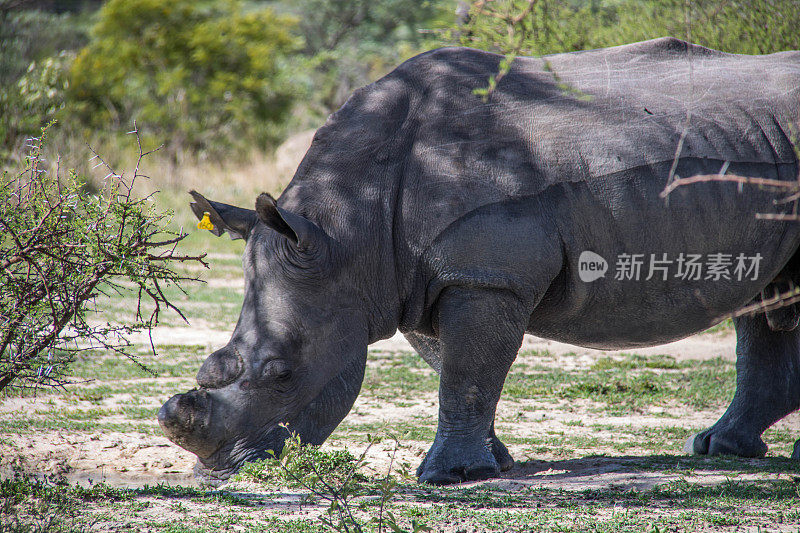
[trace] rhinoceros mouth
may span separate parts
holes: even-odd
[[[204,465],[202,461],[198,459],[193,468],[193,474],[198,483],[202,485],[209,485],[213,487],[218,487],[223,484],[226,483],[235,472],[235,470],[215,470]]]
[[[267,430],[262,437],[256,440],[244,441],[232,441],[220,447],[216,452],[205,458],[199,457],[193,469],[194,476],[199,482],[216,486],[226,482],[232,475],[236,474],[244,463],[279,456],[283,448],[285,440],[292,434],[286,425],[273,425],[271,429]]]
[[[200,389],[195,389],[186,393],[174,395],[160,408],[157,417],[159,423],[167,437],[175,443],[199,456],[206,457],[215,453],[220,447],[219,441],[215,442],[211,435],[211,423],[212,415],[210,407],[211,399],[207,391]]]
[[[222,444],[214,453],[204,457],[199,456],[193,472],[199,482],[216,486],[223,484],[233,475],[237,473],[244,463],[272,457],[280,455],[286,439],[297,433],[303,443],[320,445],[335,428],[347,412],[352,402],[339,406],[339,412],[328,412],[331,408],[331,392],[326,388],[316,397],[312,399],[302,408],[297,416],[282,423],[277,419],[264,424],[264,430],[236,438]],[[338,377],[354,371],[363,378],[363,364],[358,364],[344,370]],[[360,379],[354,390],[349,393],[353,401],[360,388]],[[331,380],[333,386],[339,386],[341,382],[337,380]],[[309,410],[313,412],[317,416],[311,416]]]

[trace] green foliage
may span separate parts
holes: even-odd
[[[408,0],[380,0],[376,1],[360,0],[302,0],[294,4],[296,12],[302,16],[299,27],[304,39],[306,52],[317,53],[324,50],[332,50],[344,44],[350,45],[360,41],[387,44],[403,40],[418,43],[422,40],[418,30],[437,16],[448,2],[439,2]]]
[[[498,0],[491,2],[479,0],[472,3],[469,22],[450,36],[464,45],[515,55],[542,55],[618,45],[666,36],[682,38],[704,46],[732,53],[763,54],[800,48],[800,34],[796,30],[800,20],[800,11],[795,0],[778,0],[767,2],[759,0],[734,0],[722,3],[716,0],[700,0],[689,2],[682,0],[630,0],[567,2],[560,0]]]
[[[40,138],[31,141],[30,150],[22,169],[15,173],[4,172],[0,181],[0,390],[9,385],[31,387],[63,384],[66,370],[83,343],[93,342],[116,351],[128,344],[120,335],[155,326],[163,306],[180,312],[163,293],[162,288],[195,278],[176,273],[171,267],[177,262],[202,261],[202,257],[189,257],[174,253],[175,245],[185,237],[167,230],[168,214],[156,211],[149,198],[137,198],[131,194],[141,161],[148,154],[141,151],[132,177],[126,180],[97,157],[108,172],[103,189],[98,192],[86,191],[81,178],[71,170],[66,177],[47,173],[42,155],[46,128]],[[87,321],[88,306],[98,294],[132,289],[139,296],[132,324],[98,326]],[[142,306],[142,296],[154,306],[149,316]]]
[[[58,55],[62,50],[73,50],[85,45],[88,40],[85,17],[65,14],[59,15],[35,11],[4,11],[0,0],[0,64],[0,86],[14,84],[29,68],[31,62]]]
[[[87,39],[85,17],[74,15],[57,15],[35,11],[4,11],[0,0],[0,81],[0,163],[18,149],[20,141],[37,133],[42,126],[50,121],[58,110],[63,106],[67,81],[66,72],[72,56],[71,51],[84,45]]]
[[[366,477],[358,472],[358,468],[363,465],[363,457],[360,462],[347,450],[326,451],[317,446],[303,445],[297,436],[287,439],[282,451],[278,456],[244,464],[240,472],[241,478],[273,486],[285,486],[293,488],[299,488],[307,484],[315,488],[325,488],[323,484],[340,487],[352,482],[352,486],[368,481]]]
[[[182,154],[218,157],[234,150],[270,147],[288,131],[318,126],[326,115],[342,105],[354,89],[375,80],[415,53],[442,45],[459,44],[500,52],[507,58],[479,95],[486,100],[517,55],[539,55],[610,46],[670,35],[732,53],[763,53],[800,48],[800,11],[795,0],[694,0],[476,0],[467,17],[457,0],[172,0],[109,0],[91,18],[78,10],[96,6],[98,2],[35,0],[12,9],[15,0],[0,0],[0,157],[0,161],[19,151],[21,142],[53,117],[59,118],[64,137],[110,137],[107,130],[121,132],[136,118],[145,137],[163,142],[174,164]],[[96,21],[90,36],[88,20]]]
[[[136,118],[145,134],[166,140],[167,149],[173,154],[186,150],[214,154],[226,149],[252,144],[263,146],[274,141],[293,101],[294,89],[291,70],[287,67],[287,55],[298,46],[298,40],[289,33],[297,22],[293,17],[276,14],[269,9],[246,11],[237,0],[210,1],[176,0],[167,3],[160,0],[110,0],[101,9],[88,46],[80,51],[70,71],[69,97],[73,106],[72,111],[88,127],[104,129],[111,123],[118,131]]]
[[[0,531],[8,531],[16,533],[45,531],[58,532],[89,531],[88,527],[80,523],[81,513],[77,504],[80,490],[76,491],[67,485],[64,479],[47,479],[39,481],[19,476],[9,479],[0,480]]]
[[[354,90],[382,76],[403,60],[433,45],[421,30],[450,23],[455,1],[381,0],[294,0],[284,5],[299,17],[298,29],[304,41],[302,71],[311,89],[310,97],[317,105],[321,114],[327,114],[339,108]]]
[[[302,444],[299,437],[293,434],[286,441],[280,454],[272,458],[244,464],[236,479],[253,481],[272,486],[285,486],[308,490],[308,498],[315,498],[329,502],[325,515],[320,516],[320,521],[330,529],[340,532],[362,532],[367,525],[375,526],[379,532],[390,531],[397,533],[415,533],[431,531],[428,526],[416,519],[411,520],[411,529],[407,530],[402,527],[393,513],[385,509],[397,492],[398,482],[391,474],[399,444],[396,440],[387,475],[378,481],[366,477],[358,471],[367,464],[366,456],[371,447],[380,440],[368,435],[369,446],[357,457],[345,450],[339,451],[323,451],[317,446]],[[378,514],[365,521],[353,513],[353,498],[371,494],[379,495]],[[409,465],[403,462],[400,466],[400,473],[405,478],[410,478]]]
[[[713,0],[696,0],[688,3],[683,0],[652,0],[641,3],[628,0],[631,3],[621,3],[616,11],[616,20],[622,30],[621,39],[613,44],[619,44],[669,35],[722,51],[743,54],[765,54],[787,50],[800,50],[800,34],[797,30],[800,20],[800,11],[796,0],[732,0],[725,2]]]
[[[16,83],[19,109],[23,111],[15,117],[17,121],[15,128],[18,133],[30,133],[41,127],[43,122],[47,123],[53,120],[58,112],[64,108],[66,103],[66,92],[69,86],[67,74],[69,67],[76,54],[65,50],[54,56],[47,57],[39,61],[32,61],[29,65],[27,70]]]

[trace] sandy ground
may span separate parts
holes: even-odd
[[[556,354],[573,353],[577,355],[583,355],[599,357],[633,352],[643,355],[669,354],[678,359],[706,359],[721,357],[733,359],[735,355],[735,335],[731,332],[715,334],[705,334],[697,335],[671,343],[657,346],[632,350],[600,350],[585,348],[527,335],[523,339],[522,350],[546,350]],[[158,327],[153,330],[152,337],[155,344],[178,344],[207,346],[214,350],[223,346],[230,340],[230,332],[221,331],[205,327],[194,320],[194,327]],[[391,338],[378,341],[370,346],[370,350],[391,351],[415,351],[399,331]],[[132,342],[145,344],[149,343],[147,333],[141,332],[128,337]]]
[[[193,455],[174,445],[159,433],[156,420],[142,420],[142,424],[153,429],[152,434],[113,432],[78,432],[43,430],[29,433],[0,435],[0,475],[9,476],[14,470],[40,474],[62,474],[72,481],[84,484],[103,481],[113,486],[132,487],[162,482],[184,485],[195,485],[191,472],[195,459]],[[534,454],[529,447],[510,445],[510,450],[519,463],[501,479],[488,482],[501,489],[558,488],[569,490],[609,487],[648,489],[660,483],[686,478],[685,473],[671,473],[669,467],[650,469],[641,467],[643,459],[656,459],[649,451],[633,448],[624,454],[595,446],[573,450],[566,460],[557,449]],[[614,441],[608,430],[587,430],[582,423],[632,427],[657,427],[675,424],[675,418],[662,417],[664,409],[653,407],[650,412],[624,417],[592,413],[590,407],[579,400],[571,402],[570,409],[553,409],[551,405],[531,404],[523,412],[518,404],[499,403],[497,419],[505,434],[519,435],[586,432]],[[420,417],[434,421],[437,414],[437,398],[432,392],[400,402],[384,402],[363,393],[344,422],[353,426],[371,423],[385,424],[389,429],[395,421],[407,421]],[[668,345],[636,350],[640,354],[669,354],[679,359],[734,358],[735,335],[729,332],[697,335]],[[522,350],[547,350],[550,355],[544,356],[531,352],[521,356],[527,362],[566,368],[622,352],[593,350],[526,336]],[[153,332],[155,343],[202,345],[212,350],[225,344],[230,334],[207,328],[176,328],[162,327]],[[12,417],[17,413],[68,407],[64,402],[51,398],[7,399],[0,404],[0,417]],[[740,479],[762,478],[773,479],[780,474],[745,474],[720,470],[696,468],[689,482],[719,483],[733,475]],[[670,413],[678,416],[685,427],[700,428],[706,426],[722,413],[698,413],[685,406],[675,406]],[[416,468],[430,442],[401,442],[396,455],[397,460]],[[370,467],[378,476],[386,472],[394,444],[385,441],[369,450]],[[400,333],[371,345],[371,350],[381,352],[414,351]],[[165,398],[173,391],[191,389],[192,381],[186,378],[174,378],[166,385]],[[800,425],[800,412],[780,421],[777,427],[796,432]],[[104,398],[100,407],[111,410],[120,402],[130,398],[124,394]],[[99,407],[86,402],[73,403],[70,408]],[[672,454],[680,457],[682,442],[676,442]],[[159,399],[148,397],[147,407],[157,407]],[[349,446],[351,452],[358,454],[365,445]],[[102,422],[115,422],[111,415]]]
[[[671,343],[647,348],[637,348],[633,350],[599,350],[571,345],[529,335],[524,336],[521,350],[536,350],[549,351],[556,355],[571,353],[581,356],[602,357],[634,352],[643,355],[653,355],[668,354],[679,360],[686,359],[707,359],[722,357],[731,359],[735,358],[735,334],[730,332],[697,335]],[[370,345],[370,350],[395,351],[401,350],[414,351],[399,331],[394,336],[388,339],[382,340]]]
[[[7,476],[16,469],[28,472],[63,474],[73,481],[84,483],[103,481],[112,485],[129,487],[162,482],[191,485],[195,483],[190,473],[194,462],[194,456],[171,443],[158,432],[156,421],[144,420],[143,424],[153,427],[155,434],[95,433],[42,430],[32,433],[0,436],[0,473]],[[669,479],[671,475],[655,472],[642,472],[632,467],[635,457],[590,457],[607,450],[587,449],[574,452],[586,454],[586,459],[559,460],[557,453],[538,458],[523,447],[511,446],[512,455],[523,462],[506,475],[502,482],[511,486],[555,486],[578,489],[600,486],[619,485],[645,488]],[[385,404],[362,394],[345,422],[350,424],[385,423],[390,428],[393,421],[412,420],[414,416],[434,420],[437,412],[437,400],[434,393],[402,401],[402,406],[393,403]],[[636,350],[640,354],[669,354],[678,358],[706,359],[716,357],[734,358],[735,337],[730,331],[725,333],[697,335],[668,345]],[[572,431],[570,423],[580,423],[585,414],[560,411],[552,417],[547,406],[538,406],[521,413],[500,402],[497,421],[514,420],[515,433],[523,435],[527,432]],[[566,367],[590,359],[612,355],[621,352],[594,350],[526,336],[522,350],[547,350],[552,354],[550,359],[529,355],[536,362]],[[229,333],[206,328],[160,327],[152,333],[156,344],[204,345],[213,350],[228,342]],[[17,412],[64,407],[49,399],[45,406],[42,399],[11,399],[0,402],[0,416],[7,417]],[[590,422],[618,425],[655,425],[675,422],[660,417],[656,413],[630,417],[595,416]],[[397,457],[415,467],[429,443],[403,443]],[[393,337],[373,344],[370,349],[384,352],[404,350],[414,351],[400,333]],[[389,448],[377,446],[368,453],[376,473],[388,467]],[[684,423],[700,428],[709,423],[708,417],[683,408],[681,414]],[[800,417],[796,414],[780,423],[787,428],[800,427]],[[103,399],[102,408],[113,408],[124,396]],[[185,390],[191,387],[190,379],[184,385],[177,390]],[[681,443],[676,443],[675,453],[680,453]],[[132,340],[146,343],[144,336]],[[721,475],[707,472],[711,479]]]

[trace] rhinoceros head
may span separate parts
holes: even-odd
[[[280,208],[270,195],[259,195],[255,211],[209,201],[194,191],[192,209],[201,220],[207,212],[215,234],[225,233],[247,240],[244,259],[245,287],[243,308],[229,344],[208,356],[197,374],[198,389],[171,397],[158,412],[158,419],[169,439],[199,456],[195,475],[212,483],[226,479],[245,462],[279,453],[289,432],[297,433],[303,442],[321,444],[347,414],[360,390],[367,355],[367,323],[353,297],[352,281],[347,278],[338,244],[308,219]]]

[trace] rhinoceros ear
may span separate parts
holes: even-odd
[[[208,229],[217,236],[221,236],[223,232],[227,232],[231,239],[247,239],[252,229],[258,221],[255,211],[208,200],[195,190],[189,191],[195,201],[189,205],[198,219],[203,221],[206,212],[210,222],[213,227]]]
[[[313,243],[315,238],[321,231],[314,223],[303,217],[290,212],[277,206],[276,200],[270,195],[266,193],[261,193],[256,200],[256,212],[259,219],[266,225],[289,239],[300,248],[306,248]]]

